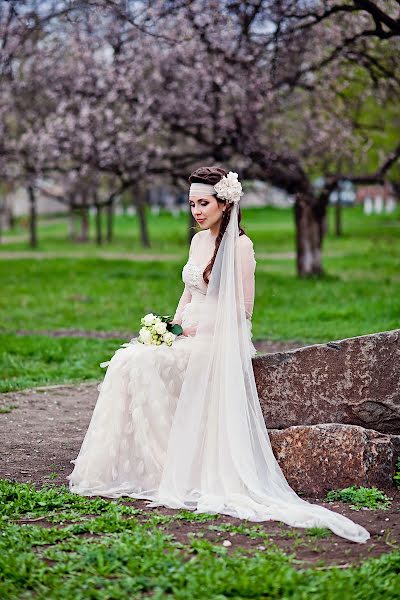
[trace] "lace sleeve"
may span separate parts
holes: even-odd
[[[173,320],[176,323],[181,324],[182,320],[181,315],[182,317],[182,312],[185,306],[191,301],[192,295],[186,283],[184,289],[177,306]],[[191,241],[189,252],[189,257],[192,255],[193,247],[194,249],[196,234]]]
[[[176,323],[181,324],[182,320],[182,312],[184,308],[191,300],[192,295],[186,284],[185,285],[185,286],[182,294],[177,306],[175,314],[172,320]]]
[[[244,300],[246,315],[246,319],[251,319],[254,306],[255,284],[255,274],[256,262],[254,254],[253,242],[246,236],[239,236],[239,242],[243,288]]]

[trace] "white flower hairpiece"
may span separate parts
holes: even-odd
[[[235,203],[239,202],[240,198],[243,194],[242,187],[241,183],[238,180],[238,174],[234,172],[230,171],[227,176],[224,176],[218,183],[214,185],[214,189],[218,197],[225,200],[230,203]]]

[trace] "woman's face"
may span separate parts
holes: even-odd
[[[223,211],[226,203],[218,202],[215,196],[210,195],[206,196],[190,196],[189,202],[193,216],[203,230],[215,227],[220,222],[222,218]]]

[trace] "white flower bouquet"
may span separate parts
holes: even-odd
[[[170,315],[165,316],[161,316],[150,313],[142,317],[141,322],[142,326],[139,332],[138,342],[148,345],[160,345],[164,343],[171,347],[177,335],[182,334],[183,330],[179,324],[171,324],[172,319]]]

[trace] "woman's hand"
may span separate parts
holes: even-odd
[[[183,330],[182,335],[189,336],[194,336],[196,335],[197,327],[196,325],[191,325],[189,326]]]

